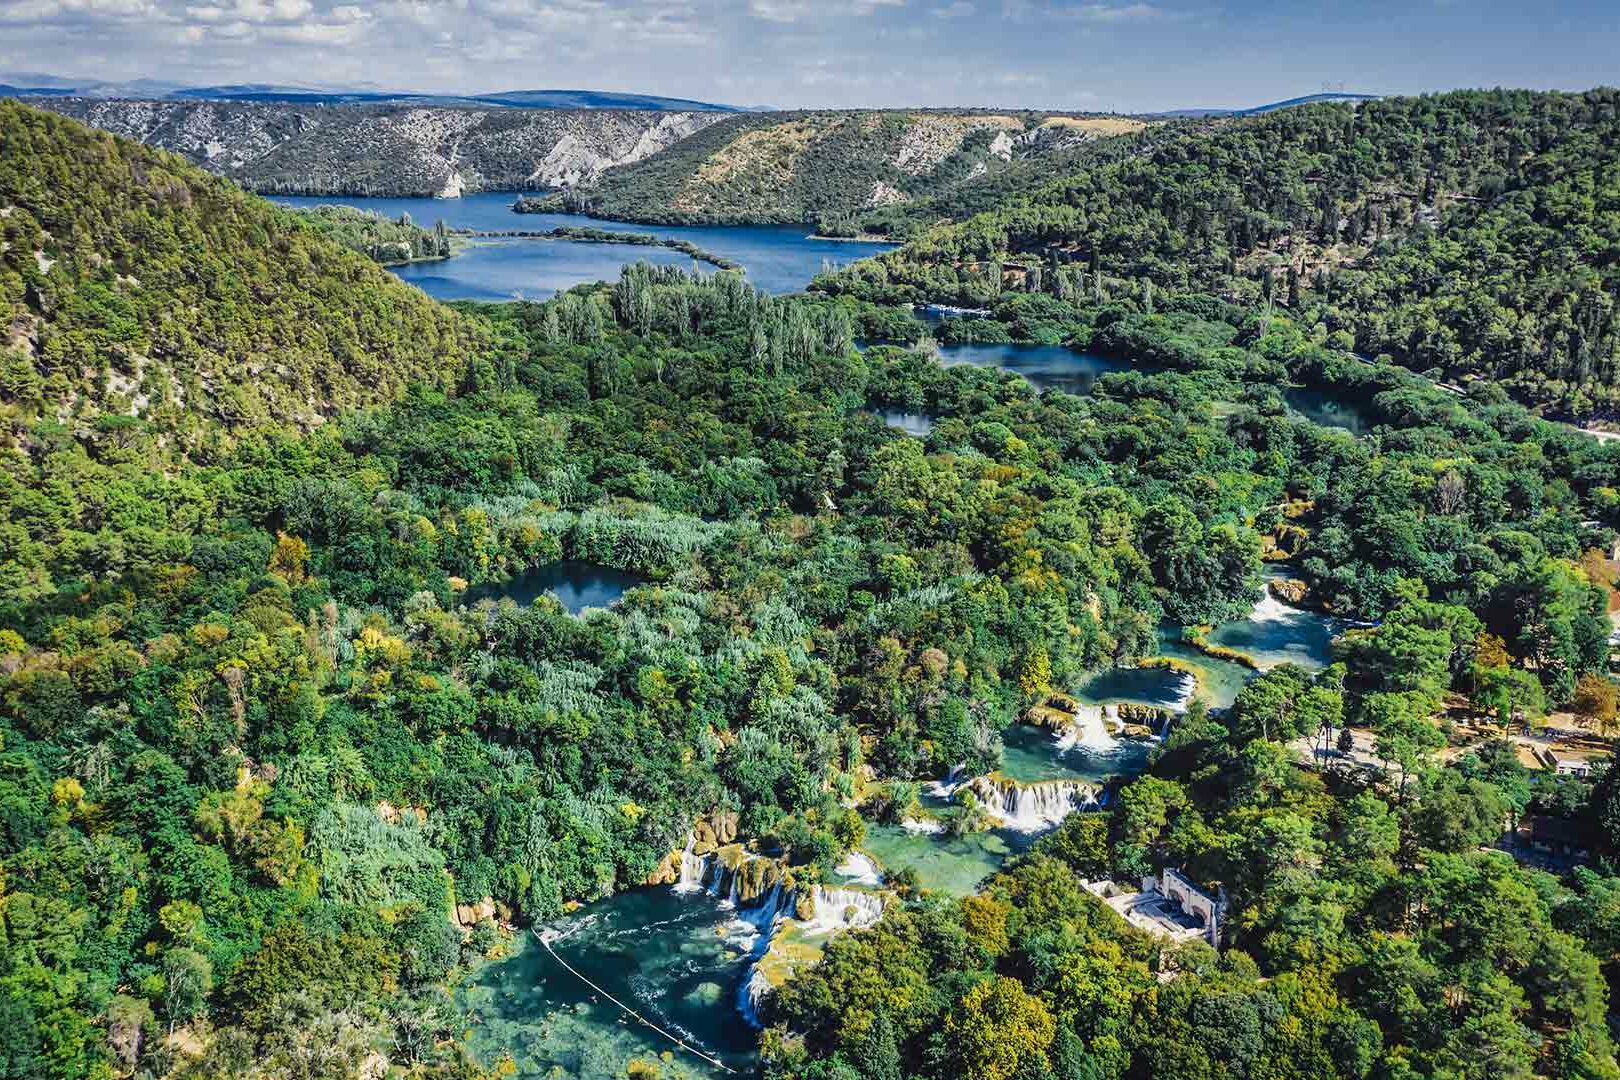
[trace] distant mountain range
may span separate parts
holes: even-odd
[[[1360,102],[1378,100],[1381,95],[1358,93],[1334,92],[1324,92],[1292,98],[1249,108],[1192,108],[1168,111],[1153,115],[1169,118],[1195,118],[1229,116],[1256,116],[1284,109],[1327,102]]]
[[[773,111],[766,107],[744,107],[653,95],[591,90],[519,90],[463,95],[391,90],[374,85],[339,86],[251,83],[196,86],[158,79],[139,79],[119,82],[76,79],[35,72],[0,72],[0,96],[24,98],[76,97],[182,101],[234,101],[316,105],[331,104],[406,104],[437,107],[500,107],[522,109],[590,109],[732,113]],[[1323,102],[1376,100],[1379,95],[1333,92],[1312,94],[1248,108],[1188,108],[1151,114],[1163,118],[1188,118],[1259,115],[1287,108]]]
[[[449,95],[389,90],[373,86],[339,87],[253,83],[199,86],[147,79],[118,82],[79,80],[38,73],[0,73],[0,96],[23,98],[53,98],[70,97],[182,101],[239,101],[318,105],[329,104],[408,104],[437,107],[476,106],[528,109],[603,109],[694,112],[744,112],[734,106],[652,95],[586,90],[521,90],[468,95]]]

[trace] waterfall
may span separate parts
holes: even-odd
[[[1104,706],[1077,704],[1073,722],[1055,735],[1055,742],[1061,753],[1078,748],[1098,754],[1108,754],[1118,749],[1118,740],[1110,734],[1105,719]]]
[[[674,887],[676,892],[688,893],[702,891],[709,857],[694,854],[695,836],[689,834],[686,845],[680,855],[680,876]]]
[[[750,925],[762,933],[770,933],[785,910],[791,907],[794,895],[778,882],[754,905],[737,911],[737,919]]]
[[[701,856],[695,852],[696,839],[690,835],[678,857],[679,874],[671,887],[678,893],[707,893],[732,913],[726,925],[727,937],[746,953],[751,967],[737,994],[736,1007],[747,1022],[758,1028],[760,1003],[773,991],[772,977],[760,968],[785,926],[798,924],[811,934],[827,934],[874,924],[883,914],[885,895],[858,887],[816,885],[809,894],[791,884],[790,871],[780,864],[734,844]],[[872,858],[853,851],[840,866],[840,872],[860,883],[879,883],[883,876]],[[774,968],[797,963],[798,959],[771,957]],[[809,913],[808,921],[796,918],[800,913]],[[672,852],[670,866],[678,856]]]
[[[966,779],[960,776],[964,768],[960,765],[952,767],[943,779],[930,782],[924,786],[924,791],[928,796],[944,799],[950,799]]]
[[[908,832],[921,835],[938,834],[947,831],[944,823],[932,818],[906,818],[901,823],[901,827]]]
[[[836,868],[836,872],[853,883],[872,887],[876,887],[882,884],[883,876],[875,861],[863,853],[852,850]]]
[[[811,895],[813,915],[804,925],[808,933],[828,933],[874,925],[883,916],[884,900],[880,894],[854,888],[816,885]]]
[[[1097,786],[1077,781],[1049,781],[1022,786],[1010,780],[997,780],[990,777],[980,777],[971,782],[971,788],[989,813],[1000,819],[1002,827],[1022,832],[1042,831],[1057,825],[1075,811],[1097,805]]]
[[[1188,672],[1177,670],[1181,680],[1181,688],[1176,700],[1169,710],[1178,715],[1185,714],[1197,693],[1199,685],[1198,677]]]
[[[770,982],[756,964],[738,989],[737,1006],[739,1012],[750,1026],[756,1029],[763,1027],[758,1010],[763,1001],[773,991]]]
[[[777,881],[757,904],[737,912],[734,923],[753,928],[755,935],[749,948],[750,964],[749,975],[739,987],[736,1004],[738,1011],[751,1026],[758,1028],[762,1026],[758,1016],[759,1005],[772,989],[770,982],[758,965],[770,948],[783,923],[785,915],[793,910],[795,892]]]
[[[1274,595],[1269,588],[1263,588],[1261,597],[1251,612],[1250,619],[1255,622],[1289,622],[1302,617],[1307,613],[1299,609],[1286,604]]]

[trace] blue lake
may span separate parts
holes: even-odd
[[[642,579],[627,572],[584,562],[565,560],[534,568],[504,581],[482,585],[468,591],[463,598],[463,603],[472,604],[485,599],[495,600],[510,599],[521,606],[529,606],[542,595],[554,595],[572,615],[593,608],[606,608],[623,596],[628,589],[642,583]]]
[[[969,365],[998,368],[1020,375],[1038,390],[1057,389],[1082,396],[1090,393],[1097,379],[1106,374],[1133,371],[1150,371],[1154,369],[1089,353],[1077,352],[1063,346],[1044,346],[1021,344],[949,344],[939,346],[940,359],[945,366]]]
[[[688,240],[705,250],[742,264],[751,283],[773,294],[800,291],[825,267],[836,267],[888,249],[893,245],[811,239],[809,226],[652,226],[565,214],[516,214],[511,208],[517,193],[479,193],[458,199],[274,196],[270,201],[296,207],[339,204],[380,213],[394,220],[407,213],[417,224],[430,227],[442,219],[448,227],[486,231],[516,230],[543,231],[564,225]],[[491,301],[545,298],[577,284],[617,279],[621,266],[639,261],[690,267],[691,257],[664,248],[540,239],[478,240],[452,259],[394,267],[395,274],[441,300],[467,299]]]

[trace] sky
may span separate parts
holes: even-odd
[[[585,89],[642,92],[748,106],[809,107],[987,106],[1133,112],[1192,107],[1253,105],[1332,88],[1388,94],[1483,86],[1578,89],[1620,82],[1620,0],[1430,0],[1334,2],[1319,0],[773,0],[134,0],[0,0],[0,70],[111,80],[154,78],[194,84],[253,82],[338,85],[460,93],[521,89]]]

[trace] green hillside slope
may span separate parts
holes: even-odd
[[[1290,110],[1169,139],[1148,153],[1086,168],[968,221],[935,229],[906,248],[823,282],[828,289],[890,299],[936,299],[986,306],[1007,292],[1045,292],[1061,298],[1145,297],[1152,291],[1214,290],[1245,304],[1284,306],[1351,334],[1356,346],[1450,378],[1485,377],[1501,380],[1522,396],[1582,416],[1620,403],[1620,348],[1615,299],[1620,277],[1620,92],[1597,89],[1588,93],[1472,92]]]
[[[321,236],[315,229],[174,157],[11,102],[0,102],[0,306],[6,333],[0,344],[0,399],[12,444],[36,438],[41,422],[81,433],[112,425],[146,424],[190,446],[210,427],[234,429],[264,422],[310,427],[339,411],[396,398],[415,380],[450,386],[481,339],[472,323],[395,280],[371,261]]]

